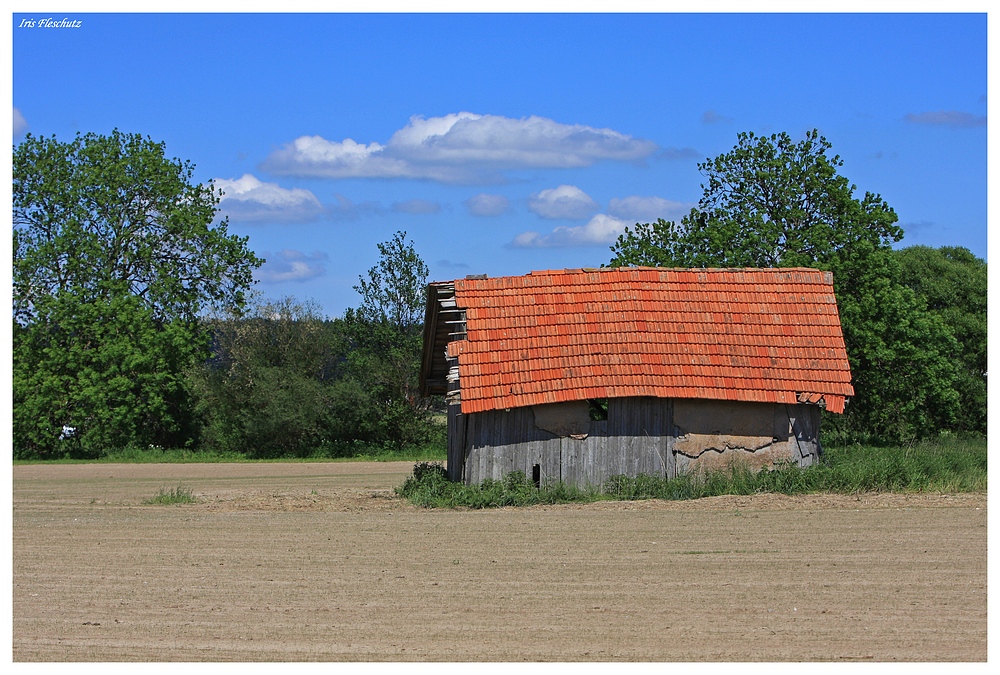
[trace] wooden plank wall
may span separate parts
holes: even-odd
[[[463,480],[465,458],[466,422],[467,416],[460,414],[460,404],[450,404],[446,407],[448,412],[447,423],[447,461],[446,466],[449,479],[457,482]]]
[[[559,436],[536,427],[532,408],[497,410],[467,415],[457,414],[459,405],[449,405],[449,435],[448,466],[450,479],[472,484],[488,479],[499,480],[512,471],[521,470],[530,478],[534,464],[539,466],[541,483],[561,481],[568,484],[599,486],[612,476],[620,474],[632,476],[643,474],[673,477],[691,463],[685,456],[679,462],[674,452],[675,436],[673,402],[669,399],[643,398],[610,399],[607,420],[591,422],[588,436],[583,439]],[[822,450],[818,440],[821,412],[817,405],[777,405],[773,406],[775,442],[769,450],[794,460],[802,467],[817,462]]]
[[[558,436],[535,427],[533,414],[530,408],[516,408],[508,411],[496,410],[467,415],[465,478],[466,484],[474,484],[486,479],[499,480],[512,471],[521,470],[531,479],[533,465],[539,464],[541,482],[558,482],[560,478],[560,440]]]
[[[466,416],[464,482],[474,484],[488,478],[498,480],[512,471],[521,470],[530,478],[533,466],[539,465],[541,483],[562,481],[569,484],[597,486],[616,474],[636,475],[640,473],[673,477],[675,473],[671,443],[671,402],[667,399],[645,398],[609,400],[608,420],[591,422],[589,435],[584,439],[562,438],[536,427],[531,408],[489,411]]]

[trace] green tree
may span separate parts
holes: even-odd
[[[956,426],[959,430],[986,433],[987,413],[987,263],[964,247],[943,247],[936,249],[925,246],[910,246],[894,252],[901,265],[901,282],[925,301],[929,311],[941,319],[958,342],[959,349],[957,353],[958,375],[956,386],[961,398]]]
[[[313,302],[300,302],[290,297],[273,302],[254,295],[245,311],[227,310],[205,321],[212,336],[212,357],[189,370],[190,386],[195,395],[197,412],[203,424],[201,439],[203,446],[217,451],[241,453],[256,458],[309,455],[336,437],[336,391],[331,385],[338,378],[337,365],[344,356],[343,345]]]
[[[186,321],[158,322],[135,296],[124,294],[82,303],[66,293],[40,302],[37,319],[28,325],[14,324],[12,381],[13,395],[14,455],[19,458],[47,457],[58,451],[76,456],[95,456],[103,449],[142,444],[181,446],[193,435],[181,373],[188,363],[203,355],[195,324]],[[60,444],[59,437],[64,424],[75,428],[75,436]]]
[[[27,136],[13,152],[14,452],[23,456],[46,456],[62,451],[59,438],[63,425],[77,429],[73,447],[91,455],[112,446],[176,443],[190,430],[185,427],[188,406],[181,371],[206,352],[207,342],[196,318],[205,306],[241,305],[254,268],[261,263],[246,247],[246,239],[228,235],[226,220],[213,224],[219,197],[210,185],[193,183],[193,164],[166,157],[164,144],[116,131],[107,136],[86,133],[65,144],[54,138]]]
[[[406,242],[406,232],[397,232],[390,241],[379,244],[380,261],[368,271],[367,278],[359,276],[359,284],[354,287],[362,297],[362,305],[356,310],[350,309],[345,313],[344,322],[352,337],[353,348],[349,357],[353,369],[377,405],[384,436],[402,445],[425,442],[427,436],[428,404],[419,397],[419,373],[422,343],[422,326],[426,300],[427,266],[416,252],[412,241]]]
[[[255,297],[245,313],[226,312],[209,321],[213,337],[212,358],[190,370],[191,385],[197,396],[197,411],[204,422],[203,443],[209,448],[263,457],[319,455],[339,456],[425,444],[440,436],[440,428],[431,423],[427,403],[417,396],[417,381],[421,354],[422,318],[427,268],[403,233],[397,233],[391,241],[379,245],[380,260],[357,285],[363,301],[360,309],[348,309],[342,319],[324,320],[314,304],[288,298],[274,303]]]
[[[398,231],[390,241],[377,244],[380,255],[378,263],[368,270],[368,279],[360,275],[359,284],[353,287],[362,297],[362,302],[357,312],[363,320],[373,323],[387,323],[402,333],[411,333],[422,324],[425,306],[427,266],[416,252],[412,241],[406,242],[406,232]]]
[[[839,156],[828,156],[831,144],[812,129],[798,144],[786,133],[763,137],[741,132],[734,150],[697,165],[700,172],[708,179],[698,206],[678,224],[661,220],[651,224],[639,224],[625,231],[612,248],[612,265],[759,267],[784,267],[834,265],[837,255],[854,255],[865,243],[876,249],[886,249],[904,236],[894,212],[877,194],[868,193],[860,200],[854,197],[855,186],[836,172],[843,163]]]
[[[837,172],[843,160],[828,154],[831,144],[813,129],[798,143],[785,133],[768,136],[740,133],[734,150],[697,165],[707,180],[698,206],[678,224],[661,220],[628,228],[612,247],[612,266],[635,265],[690,267],[811,267],[832,271],[856,393],[844,419],[832,421],[839,433],[878,441],[925,435],[954,424],[958,406],[955,369],[950,359],[956,344],[943,321],[927,312],[922,298],[901,284],[900,268],[890,246],[902,238],[896,215],[878,194],[867,193],[860,200],[854,196],[855,186]]]
[[[368,271],[367,278],[359,275],[359,284],[353,287],[363,298],[358,310],[349,309],[345,316],[346,323],[352,329],[358,347],[354,358],[366,360],[371,382],[382,390],[384,399],[411,404],[416,400],[422,341],[422,326],[425,308],[428,267],[416,252],[412,241],[406,242],[406,233],[399,231],[388,241],[377,245],[380,254],[379,261]]]
[[[828,416],[823,422],[839,439],[894,443],[933,435],[944,429],[955,429],[959,406],[959,394],[956,388],[958,374],[954,358],[957,348],[956,341],[941,318],[928,311],[924,300],[900,282],[900,266],[891,249],[866,250],[862,247],[852,255],[841,255],[833,269],[834,283],[853,380],[855,394],[844,416]]]

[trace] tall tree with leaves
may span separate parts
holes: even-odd
[[[856,393],[845,419],[836,422],[843,434],[887,441],[928,434],[954,423],[958,405],[955,369],[950,359],[956,343],[940,318],[928,313],[921,298],[900,283],[900,269],[890,246],[902,238],[895,213],[878,194],[867,193],[860,200],[854,196],[855,186],[838,173],[842,159],[828,154],[831,144],[813,129],[798,143],[785,133],[768,136],[740,133],[734,150],[697,165],[707,179],[699,205],[678,224],[664,221],[631,227],[614,243],[612,265],[641,265],[691,267],[811,267],[832,271]]]
[[[69,142],[28,135],[13,152],[14,438],[16,454],[45,457],[62,450],[59,438],[65,425],[75,430],[72,446],[90,455],[115,446],[181,442],[187,409],[181,371],[205,353],[207,339],[196,318],[205,306],[241,306],[254,269],[262,262],[247,249],[246,239],[227,234],[227,221],[213,224],[219,198],[211,186],[194,183],[191,163],[166,157],[164,145],[138,135],[115,132],[107,136],[86,133]]]
[[[652,224],[638,224],[624,233],[614,245],[612,265],[672,265],[688,267],[783,267],[831,265],[839,255],[849,255],[868,248],[886,249],[904,236],[894,211],[876,194],[868,193],[860,200],[854,197],[855,186],[837,172],[843,163],[839,156],[828,156],[831,144],[813,129],[798,143],[785,133],[762,137],[749,132],[739,134],[735,149],[698,165],[698,169],[708,180],[698,205],[678,224],[660,220]]]
[[[894,252],[901,266],[901,282],[925,301],[929,311],[941,319],[955,338],[959,348],[954,357],[958,372],[956,387],[961,399],[956,424],[957,430],[987,433],[987,263],[963,247],[943,247],[936,249],[926,246],[910,246]]]
[[[419,374],[422,340],[422,324],[425,306],[428,268],[416,251],[412,241],[406,241],[406,233],[399,231],[389,241],[378,244],[379,260],[354,288],[363,298],[358,310],[348,309],[344,319],[354,337],[355,347],[349,357],[354,372],[366,382],[366,388],[381,407],[379,414],[384,423],[387,437],[396,438],[401,445],[420,442],[426,431],[427,406],[419,397]]]
[[[378,323],[387,323],[401,332],[408,333],[420,325],[423,319],[426,291],[427,266],[414,249],[413,242],[406,242],[406,232],[397,231],[390,241],[377,244],[380,257],[376,265],[369,269],[367,277],[359,276],[359,284],[353,287],[363,298],[358,312],[367,321]]]

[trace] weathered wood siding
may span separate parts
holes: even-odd
[[[512,471],[520,470],[532,478],[534,466],[538,464],[540,483],[561,481],[578,485],[599,485],[611,476],[619,474],[633,475],[642,474],[673,476],[674,472],[673,458],[670,446],[671,408],[669,399],[629,398],[609,400],[608,420],[591,422],[587,438],[561,437],[538,428],[531,408],[489,411],[465,416],[464,483],[473,484],[488,478],[498,480]],[[449,467],[453,455],[449,443]]]
[[[632,476],[642,474],[673,477],[680,473],[725,467],[735,460],[756,468],[791,460],[804,467],[817,462],[822,451],[818,439],[821,410],[816,406],[647,398],[610,399],[607,420],[590,421],[586,437],[561,436],[538,427],[534,408],[528,407],[461,415],[459,405],[449,405],[448,430],[448,470],[450,479],[472,485],[487,479],[499,480],[513,471],[522,471],[531,479],[536,465],[540,483],[561,482],[582,486],[599,486],[612,476],[621,474]]]
[[[498,479],[518,469],[530,478],[534,464],[539,464],[541,483],[560,481],[560,437],[535,426],[531,408],[517,408],[509,411],[497,410],[467,415],[464,481],[468,484],[478,483],[485,479]]]
[[[465,456],[466,422],[467,416],[460,414],[460,405],[452,404],[447,407],[448,412],[447,423],[447,469],[449,480],[457,482],[463,480]]]

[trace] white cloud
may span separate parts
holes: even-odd
[[[264,183],[249,173],[236,180],[214,179],[215,188],[224,193],[219,206],[222,213],[235,221],[248,222],[268,221],[273,222],[300,222],[313,220],[326,210],[312,192],[299,188],[285,189],[274,183]]]
[[[255,271],[255,278],[265,283],[300,282],[309,280],[325,274],[325,262],[328,258],[327,254],[319,252],[314,252],[308,255],[296,250],[285,249],[274,255],[265,252],[263,256],[266,260],[265,264]]]
[[[426,215],[439,213],[441,210],[441,205],[437,203],[421,199],[412,199],[406,201],[393,203],[392,210],[396,212],[418,215]]]
[[[589,217],[600,208],[591,197],[575,186],[569,185],[561,185],[557,187],[544,190],[531,196],[528,201],[528,209],[543,218],[552,219],[560,219],[583,220]]]
[[[18,108],[13,107],[13,136],[16,137],[27,131],[28,126],[27,122]]]
[[[944,126],[954,128],[973,128],[987,125],[987,117],[975,115],[971,113],[962,111],[936,111],[932,112],[912,113],[905,115],[904,120],[911,123],[938,126]]]
[[[660,218],[669,221],[675,221],[688,213],[695,204],[677,202],[653,196],[646,197],[640,196],[630,196],[623,198],[611,198],[607,211],[609,215],[632,222],[653,222]]]
[[[481,193],[466,200],[464,204],[471,215],[481,217],[494,217],[499,216],[508,211],[510,206],[509,200],[503,195]]]
[[[273,152],[262,164],[263,169],[275,174],[335,178],[400,178],[425,179],[455,183],[486,183],[502,181],[504,169],[586,167],[600,161],[638,161],[653,155],[658,148],[654,142],[634,138],[611,129],[562,124],[547,118],[532,116],[520,119],[461,112],[430,118],[415,116],[384,145],[378,143],[362,144],[349,138],[339,142],[316,136],[303,136]]]
[[[270,154],[261,165],[264,170],[280,175],[289,175],[334,178],[364,178],[385,177],[418,178],[406,162],[386,156],[383,147],[376,142],[369,145],[360,144],[349,138],[341,142],[329,141],[319,136],[302,136]]]
[[[585,225],[569,227],[565,226],[557,227],[550,234],[542,235],[536,232],[525,232],[516,236],[511,245],[518,248],[536,248],[611,245],[629,224],[623,221],[604,214],[597,214]]]

